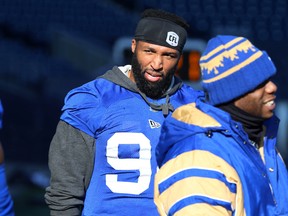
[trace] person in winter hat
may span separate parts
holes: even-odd
[[[288,176],[287,169],[276,147],[277,143],[277,132],[279,120],[274,114],[277,86],[270,80],[276,73],[276,68],[267,53],[254,46],[247,38],[228,35],[218,35],[210,40],[200,59],[200,65],[202,73],[202,85],[207,97],[207,101],[198,100],[192,103],[177,108],[172,115],[166,119],[163,125],[159,142],[156,151],[157,162],[160,168],[156,175],[155,182],[154,200],[158,208],[160,215],[245,215],[288,215]]]

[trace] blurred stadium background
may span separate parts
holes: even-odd
[[[287,142],[288,116],[288,96],[287,92],[288,72],[288,1],[282,0],[108,0],[0,0],[0,96],[5,110],[4,117],[4,127],[0,134],[5,149],[8,180],[15,203],[15,208],[17,215],[29,216],[38,215],[44,216],[49,214],[43,198],[44,190],[48,183],[49,177],[47,162],[49,144],[56,127],[65,95],[69,90],[90,80],[103,73],[113,65],[122,65],[131,63],[127,60],[130,47],[130,39],[133,35],[136,24],[142,11],[147,8],[161,8],[183,16],[190,23],[189,42],[185,51],[188,55],[196,52],[194,61],[182,64],[182,78],[198,89],[200,76],[192,76],[186,75],[191,68],[188,63],[195,63],[208,39],[218,34],[232,34],[247,37],[258,47],[267,51],[273,60],[278,70],[278,74],[274,81],[278,84],[277,105],[277,113],[282,120],[279,136],[279,148],[287,162],[288,158]],[[195,71],[190,73],[200,73],[194,66]]]

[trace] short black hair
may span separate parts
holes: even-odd
[[[186,31],[190,27],[189,25],[184,18],[181,17],[177,15],[167,11],[165,11],[161,9],[155,9],[149,8],[151,9],[147,9],[142,13],[141,18],[150,17],[160,18],[163,19],[168,20],[175,23],[175,24],[179,25],[185,29]]]

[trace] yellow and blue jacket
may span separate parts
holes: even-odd
[[[265,133],[260,148],[255,148],[250,142],[240,123],[232,120],[229,114],[213,106],[197,101],[197,102],[182,106],[175,110],[172,116],[167,117],[163,125],[162,132],[156,152],[159,170],[155,178],[155,195],[154,200],[161,215],[214,215],[253,216],[288,215],[288,175],[286,167],[276,147],[276,139],[279,122],[278,118],[274,116],[265,122]]]

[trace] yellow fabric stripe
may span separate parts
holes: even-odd
[[[191,124],[203,127],[213,127],[211,126],[219,127],[221,126],[220,123],[210,116],[198,109],[196,107],[195,103],[189,103],[191,104],[184,105],[178,108],[173,112],[172,116],[176,119],[180,121],[184,122],[188,124]]]
[[[266,164],[264,154],[264,136],[262,136],[260,141],[259,144],[259,151],[262,161],[263,159],[264,164]],[[266,129],[267,129],[264,125],[263,127],[263,134],[266,134]]]
[[[261,157],[262,161],[263,159],[264,165],[265,163],[264,151],[264,147],[262,146],[260,147],[259,148],[259,153]]]
[[[225,72],[221,73],[221,74],[210,79],[204,80],[202,81],[205,83],[209,83],[217,81],[226,77],[238,71],[242,68],[248,65],[252,62],[259,58],[263,53],[260,51],[257,52],[251,56],[246,60],[235,66],[231,68]],[[212,61],[215,59],[211,60]]]
[[[207,54],[207,55],[201,57],[201,61],[204,60],[206,60],[221,50],[226,49],[227,49],[231,46],[243,39],[242,37],[238,37],[225,44],[226,45],[221,44],[221,45],[217,47],[213,50],[208,53]]]
[[[196,205],[186,207],[177,212],[174,216],[199,216],[208,215],[207,212],[209,212],[209,215],[214,216],[231,216],[232,214],[232,212],[218,206],[212,206],[205,204],[194,204]]]
[[[232,208],[237,209],[238,215],[245,215],[242,187],[239,177],[234,168],[221,158],[209,152],[201,150],[194,150],[196,151],[186,152],[173,159],[172,159],[162,166],[156,175],[155,182],[155,202],[162,215],[165,215],[173,205],[174,203],[190,194],[199,194],[210,197],[219,197],[219,199],[226,200],[232,202]],[[232,193],[221,181],[210,179],[195,177],[184,179],[173,185],[160,195],[158,189],[158,184],[173,175],[187,168],[199,168],[218,171],[224,173],[228,181],[237,184],[237,194]]]

